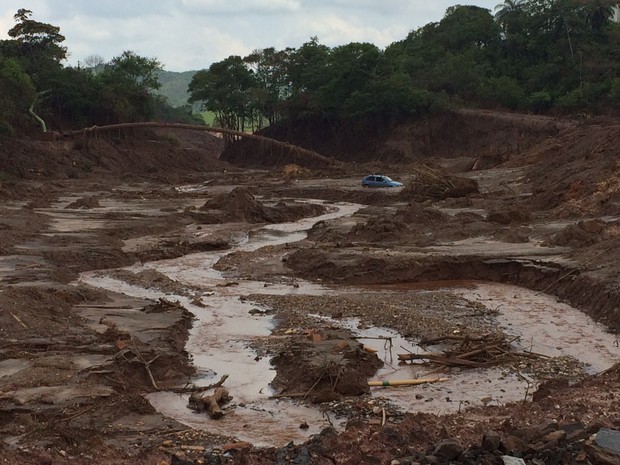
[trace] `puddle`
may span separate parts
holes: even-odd
[[[274,322],[267,316],[252,316],[248,311],[257,308],[255,303],[244,301],[243,296],[259,293],[274,294],[325,295],[334,291],[313,283],[297,281],[295,286],[240,280],[233,286],[212,266],[224,255],[238,251],[253,251],[265,246],[282,244],[303,239],[307,230],[319,221],[351,215],[362,206],[352,204],[337,204],[334,211],[328,214],[295,222],[262,227],[241,238],[233,250],[193,254],[175,259],[147,263],[126,268],[133,273],[154,269],[183,284],[204,291],[200,299],[203,306],[194,305],[189,297],[167,294],[168,300],[177,300],[197,317],[186,348],[199,372],[193,382],[199,386],[214,383],[224,374],[230,375],[225,384],[233,396],[233,406],[222,419],[214,421],[187,408],[187,396],[163,391],[146,396],[158,411],[194,428],[202,428],[226,436],[232,436],[262,446],[282,446],[291,441],[302,442],[332,422],[341,427],[317,407],[305,407],[286,399],[268,399],[272,392],[269,384],[275,375],[268,360],[259,358],[248,346],[251,339],[269,337]],[[620,358],[620,352],[614,345],[615,338],[580,312],[549,297],[512,286],[463,282],[448,284],[452,291],[468,299],[480,302],[492,309],[500,308],[499,322],[509,333],[519,337],[522,348],[552,356],[569,355],[589,364],[592,372],[604,370]],[[387,399],[404,410],[437,413],[455,412],[470,405],[497,404],[523,400],[532,390],[528,379],[501,369],[471,370],[452,369],[444,382],[413,387],[373,388],[373,395]],[[409,379],[429,376],[429,368],[418,364],[398,365],[397,353],[421,351],[414,343],[385,328],[357,329],[357,320],[344,322],[358,334],[365,345],[376,348],[385,365],[373,379]],[[82,282],[137,298],[155,300],[162,296],[161,292],[131,285],[98,272],[82,274]],[[382,292],[432,292],[446,287],[412,286],[383,287]],[[300,429],[302,422],[309,425],[308,430]]]

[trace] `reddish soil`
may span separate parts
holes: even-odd
[[[367,140],[348,135],[358,142],[346,149],[327,132],[323,138],[309,127],[296,142],[342,161],[331,167],[303,166],[303,156],[279,152],[275,161],[264,145],[233,152],[234,166],[218,158],[223,146],[221,138],[188,131],[140,131],[54,141],[1,139],[0,146],[0,456],[1,463],[44,464],[167,464],[172,463],[313,464],[502,463],[501,455],[525,458],[525,463],[620,463],[620,456],[598,446],[592,436],[602,430],[620,431],[620,364],[598,375],[571,377],[556,373],[534,387],[534,397],[526,402],[470,408],[448,416],[410,412],[377,422],[360,400],[368,390],[366,382],[381,363],[342,332],[317,327],[309,334],[286,334],[285,329],[306,316],[296,312],[305,302],[276,301],[278,345],[256,348],[271,357],[279,373],[274,383],[286,393],[313,392],[307,402],[342,402],[349,406],[349,421],[343,433],[329,428],[305,443],[278,448],[259,448],[188,427],[155,411],[142,395],[160,390],[182,390],[195,372],[184,346],[194,318],[184,307],[163,298],[155,302],[107,292],[74,282],[82,271],[109,269],[201,251],[225,250],[258,224],[292,221],[322,213],[323,208],[297,201],[310,198],[365,204],[355,217],[317,223],[303,242],[226,256],[218,265],[232,281],[249,276],[267,282],[293,282],[300,278],[344,285],[408,284],[449,280],[486,281],[514,284],[550,294],[576,307],[617,335],[620,330],[620,121],[576,121],[464,110],[446,117],[401,127]],[[451,334],[453,322],[441,324],[443,316],[424,326],[372,312],[361,304],[335,299],[321,304],[331,317],[362,316],[369,325],[385,326],[417,336]],[[157,272],[131,276],[121,270],[115,276],[166,291],[193,293]],[[393,191],[361,189],[359,179],[370,172],[383,172],[405,182],[405,189]],[[442,244],[487,237],[509,250],[495,253],[474,248],[458,255],[444,250]],[[338,352],[338,371],[317,370],[316,360]],[[459,323],[476,335],[484,332],[480,318]],[[141,212],[118,208],[130,199],[144,203]],[[202,185],[204,190],[184,191],[180,185]],[[266,164],[278,161],[270,170],[250,168]],[[351,147],[361,150],[356,163]]]

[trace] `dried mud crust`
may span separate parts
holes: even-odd
[[[185,382],[193,369],[183,348],[192,317],[173,303],[140,301],[69,284],[80,271],[119,267],[143,260],[173,257],[194,251],[229,248],[249,226],[217,224],[265,212],[262,198],[319,198],[375,205],[351,219],[317,226],[306,243],[232,255],[219,265],[232,280],[245,276],[294,285],[296,276],[348,284],[429,280],[458,275],[515,283],[549,291],[588,310],[598,319],[618,329],[618,275],[616,167],[606,163],[617,155],[616,123],[587,128],[524,116],[501,119],[501,125],[517,137],[519,124],[531,124],[534,136],[521,146],[503,152],[498,140],[482,149],[472,141],[463,148],[452,146],[451,155],[469,157],[466,167],[503,164],[527,168],[527,179],[501,184],[465,198],[414,202],[396,193],[358,190],[359,174],[395,169],[407,176],[408,166],[393,167],[377,162],[325,172],[292,169],[266,173],[227,166],[214,157],[204,160],[204,147],[181,137],[170,146],[162,142],[116,146],[112,140],[91,141],[90,145],[34,142],[3,142],[0,157],[6,170],[1,185],[0,251],[3,265],[0,271],[0,363],[4,370],[13,363],[28,367],[21,375],[0,377],[0,431],[6,440],[0,448],[0,458],[6,463],[105,463],[166,464],[175,456],[190,463],[288,463],[337,464],[437,462],[436,447],[444,438],[457,441],[464,450],[452,461],[464,463],[500,463],[499,454],[523,456],[528,464],[553,460],[595,462],[586,439],[602,427],[619,430],[620,369],[579,381],[574,377],[540,386],[533,402],[470,409],[455,415],[397,414],[386,405],[370,403],[366,396],[350,396],[374,364],[345,333],[306,316],[317,311],[335,318],[360,317],[370,324],[383,324],[416,334],[437,330],[437,319],[420,309],[426,328],[406,324],[402,316],[410,301],[379,318],[352,298],[338,297],[332,300],[251,296],[277,308],[280,333],[295,327],[302,333],[291,335],[289,345],[256,348],[267,353],[281,353],[281,365],[290,367],[315,349],[309,338],[319,333],[324,352],[341,359],[348,356],[352,386],[341,386],[340,400],[328,399],[339,374],[315,365],[311,383],[322,376],[330,382],[321,399],[356,415],[342,435],[328,429],[307,443],[276,449],[245,448],[224,453],[220,446],[231,440],[192,430],[156,413],[141,395],[149,391]],[[492,261],[484,254],[437,260],[434,252],[420,258],[415,249],[491,234],[503,243],[538,240],[569,247],[550,261],[544,256]],[[155,216],[122,211],[103,214],[103,227],[81,235],[64,235],[53,230],[46,209],[66,196],[77,203],[64,214],[97,215],[109,200],[162,200]],[[221,201],[205,211],[199,208],[220,193],[228,193],[240,185],[248,191],[239,197],[248,208],[235,217]],[[180,294],[183,287],[155,273],[132,275],[118,273],[117,278]],[[282,371],[282,388],[306,394],[311,386],[307,378],[291,383],[299,373]],[[543,231],[537,222],[560,218],[586,221]],[[173,187],[184,182],[204,183],[210,194],[188,193]],[[481,445],[487,430],[495,430],[501,442],[492,452]],[[124,318],[134,315],[143,339],[135,342]],[[84,359],[110,359],[106,366],[83,370]],[[28,399],[13,392],[39,388],[41,395]],[[484,327],[490,315],[472,316],[475,329]],[[470,311],[447,298],[447,316],[456,308]],[[470,210],[447,216],[436,208]],[[480,116],[487,132],[494,115]],[[571,173],[554,168],[569,160]],[[524,206],[534,209],[529,217],[518,214]],[[448,330],[459,322],[446,318],[444,327]],[[75,395],[60,401],[56,390]],[[331,187],[330,176],[339,176],[336,189]],[[424,150],[436,156],[432,141]],[[583,144],[570,144],[570,140],[587,139]],[[388,411],[382,426],[381,409]],[[202,236],[216,226],[218,232]],[[606,214],[602,225],[596,218]]]

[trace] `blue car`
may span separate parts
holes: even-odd
[[[367,175],[362,180],[362,187],[399,187],[404,185],[399,182],[393,180],[389,177],[384,175]]]

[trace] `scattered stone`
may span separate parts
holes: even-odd
[[[560,429],[560,430],[553,431],[549,433],[543,437],[543,441],[549,445],[550,444],[556,444],[560,442],[565,440],[567,436],[567,434],[564,430]]]
[[[595,439],[597,445],[613,453],[618,455],[620,460],[620,431],[603,428],[596,434]]]
[[[495,431],[490,430],[485,432],[482,439],[482,448],[486,451],[493,452],[499,448],[501,444],[501,436]]]
[[[433,452],[433,456],[446,461],[452,460],[459,456],[463,452],[463,448],[459,442],[453,439],[445,439],[438,443]]]
[[[527,448],[527,444],[523,440],[518,437],[512,435],[507,437],[502,440],[501,444],[503,448],[506,452],[514,454],[516,453],[520,454],[524,452]]]
[[[501,457],[504,464],[505,465],[526,465],[526,462],[522,459],[517,457],[507,456],[505,455]]]

